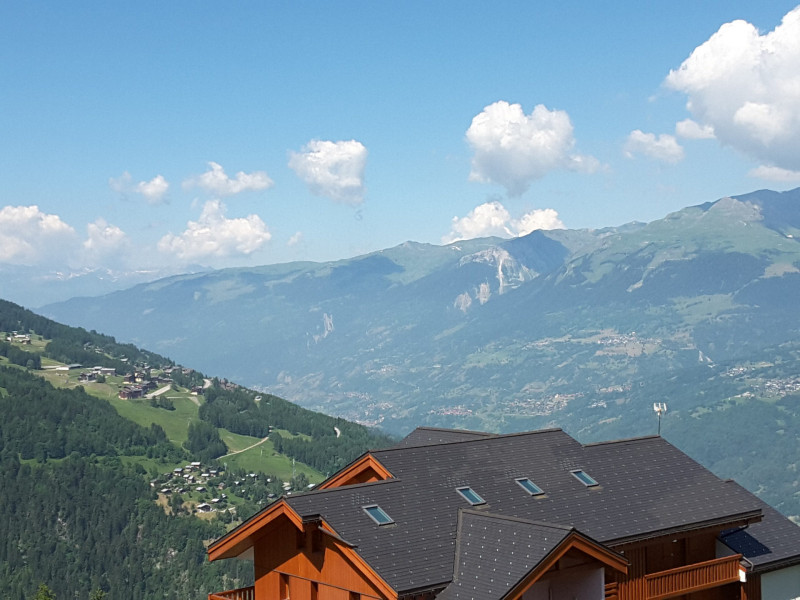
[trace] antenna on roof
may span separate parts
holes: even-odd
[[[661,425],[661,418],[663,414],[667,412],[667,407],[666,403],[660,402],[662,403],[654,403],[653,408],[658,416],[658,434],[660,437]]]

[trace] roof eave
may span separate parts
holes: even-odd
[[[704,529],[719,527],[735,527],[760,522],[763,516],[761,508],[754,510],[718,518],[647,532],[643,534],[638,534],[605,540],[603,544],[609,546],[617,546],[647,541],[657,538],[685,533],[692,533]]]

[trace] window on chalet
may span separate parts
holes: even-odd
[[[456,491],[468,502],[473,506],[485,504],[486,502],[482,497],[469,486],[462,487],[456,488]]]
[[[377,505],[371,505],[362,507],[369,517],[379,525],[386,525],[394,523],[393,519],[382,509]]]
[[[587,487],[592,487],[597,486],[600,484],[587,473],[581,469],[571,471],[572,475]]]
[[[533,496],[543,495],[544,491],[538,486],[534,483],[528,478],[518,478],[514,481],[528,493]]]

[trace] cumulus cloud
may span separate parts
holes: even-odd
[[[87,238],[83,243],[83,247],[86,253],[95,257],[101,257],[119,253],[127,248],[128,244],[128,238],[124,231],[117,226],[107,223],[103,218],[98,218],[94,222],[87,225]]]
[[[523,215],[520,219],[514,220],[511,223],[512,230],[516,236],[521,236],[526,235],[536,230],[541,230],[564,229],[565,227],[559,218],[556,210],[550,208],[544,209],[536,209]]]
[[[645,133],[638,129],[631,132],[628,137],[625,144],[624,150],[627,157],[632,158],[638,154],[642,154],[670,164],[675,164],[681,161],[684,157],[684,148],[679,144],[674,136],[667,134],[656,135],[652,133]]]
[[[787,183],[796,183],[800,182],[800,171],[794,171],[772,166],[759,166],[748,173],[749,176],[771,181]]]
[[[326,197],[338,202],[354,205],[362,204],[364,197],[364,174],[368,152],[365,146],[356,140],[332,142],[334,141],[312,140],[299,153],[291,152],[288,165],[306,184],[314,195]]]
[[[55,265],[63,265],[66,258],[73,253],[79,242],[74,229],[63,221],[59,216],[42,212],[36,204],[30,206],[4,206],[0,211],[0,262],[31,266],[49,262]]]
[[[687,108],[697,122],[713,129],[714,135],[722,144],[730,146],[758,160],[763,164],[793,171],[800,171],[800,48],[800,6],[784,16],[782,23],[772,31],[762,35],[754,25],[742,20],[726,23],[705,42],[696,48],[677,70],[671,71],[664,82],[667,86],[687,95]]]
[[[451,232],[442,238],[442,243],[447,244],[460,240],[491,236],[506,237],[517,237],[525,235],[539,229],[561,229],[565,227],[558,217],[558,213],[553,209],[537,209],[524,214],[518,219],[513,219],[505,207],[499,201],[492,201],[477,206],[464,217],[453,217],[451,225]]]
[[[153,204],[160,203],[166,194],[169,188],[169,184],[162,175],[158,175],[149,181],[142,181],[136,184],[135,191],[146,198],[148,202]]]
[[[141,181],[134,183],[131,174],[127,171],[117,178],[109,178],[109,185],[111,189],[123,195],[127,195],[133,193],[143,196],[146,201],[150,204],[159,204],[163,202],[167,193],[169,188],[169,184],[165,178],[160,174],[149,181]]]
[[[715,137],[713,127],[709,125],[702,125],[691,119],[686,119],[676,123],[676,136],[686,139],[714,139]]]
[[[466,134],[466,138],[473,151],[469,180],[473,181],[495,183],[503,186],[511,196],[518,196],[525,192],[533,181],[553,170],[562,168],[585,172],[595,172],[600,164],[594,157],[570,154],[574,145],[573,128],[568,114],[561,110],[549,110],[543,105],[537,105],[529,115],[524,114],[521,105],[498,101],[484,108],[482,112],[475,116]]]
[[[202,174],[188,179],[183,182],[183,188],[198,187],[218,196],[229,196],[248,191],[260,191],[272,187],[274,182],[264,171],[255,171],[249,174],[241,171],[237,172],[234,178],[230,178],[225,172],[222,166],[215,162],[209,161],[209,170]]]
[[[271,239],[271,233],[259,216],[252,214],[244,218],[225,218],[225,205],[217,199],[205,203],[198,221],[189,221],[186,230],[179,235],[167,234],[158,242],[158,249],[164,253],[176,255],[179,259],[188,260],[209,259],[251,254],[259,249]]]

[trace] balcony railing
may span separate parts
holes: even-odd
[[[651,574],[645,576],[648,600],[661,600],[723,585],[739,581],[739,572],[741,555],[734,555]]]
[[[604,591],[604,600],[618,600],[618,582],[610,582],[605,584]]]
[[[209,594],[208,600],[255,600],[255,590],[254,586],[248,587]]]

